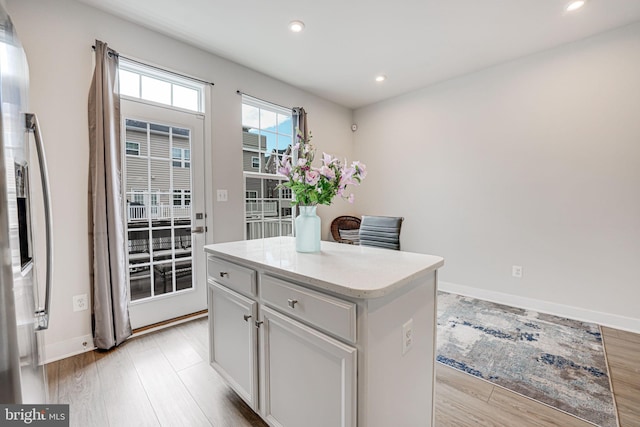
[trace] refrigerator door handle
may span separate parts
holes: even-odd
[[[26,129],[34,133],[36,149],[38,158],[44,206],[46,237],[46,273],[45,300],[43,308],[37,307],[35,313],[37,322],[36,326],[36,330],[47,330],[49,325],[50,300],[52,277],[53,258],[52,243],[52,218],[50,198],[50,190],[46,159],[42,137],[38,120],[36,115],[32,113],[25,113]]]

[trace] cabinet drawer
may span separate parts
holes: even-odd
[[[207,272],[208,278],[224,285],[246,296],[256,296],[256,271],[221,259],[209,256],[207,263]]]
[[[261,275],[261,295],[264,302],[290,316],[306,321],[312,325],[352,342],[356,343],[356,305],[352,303],[302,287],[292,283],[266,275]]]

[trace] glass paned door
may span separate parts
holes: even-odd
[[[134,328],[159,322],[203,309],[206,304],[206,297],[199,297],[201,287],[204,293],[204,282],[196,272],[204,269],[202,250],[204,236],[191,232],[198,227],[204,227],[204,197],[203,184],[193,177],[203,176],[201,169],[204,155],[195,156],[193,163],[191,152],[201,153],[203,145],[203,119],[196,115],[128,100],[123,102],[123,145],[124,149],[123,185],[125,190],[131,320]]]

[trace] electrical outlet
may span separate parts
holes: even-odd
[[[225,189],[218,189],[217,192],[217,201],[220,202],[224,202],[228,201],[228,191]]]
[[[512,276],[518,278],[522,278],[523,273],[523,269],[522,266],[518,266],[514,265],[513,267],[512,265]]]
[[[402,355],[406,354],[410,350],[413,345],[413,319],[409,319],[402,327]]]
[[[74,312],[83,311],[88,309],[88,303],[87,294],[79,294],[81,295],[77,295],[73,296],[73,310]]]

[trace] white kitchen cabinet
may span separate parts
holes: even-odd
[[[211,358],[211,364],[240,396],[272,427],[387,427],[392,425],[429,427],[434,425],[434,414],[437,267],[443,266],[443,259],[435,256],[322,242],[320,254],[297,254],[293,237],[273,238],[207,245]],[[409,346],[402,328],[405,324],[412,324]]]
[[[210,363],[219,372],[238,394],[254,410],[258,409],[257,347],[257,330],[255,324],[257,317],[257,303],[221,285],[210,281],[208,287],[208,301],[210,340]]]
[[[322,427],[333,426],[356,427],[356,378],[357,350],[269,308],[263,307],[261,313],[262,324],[260,333],[261,343],[261,415],[272,426],[291,426]]]

